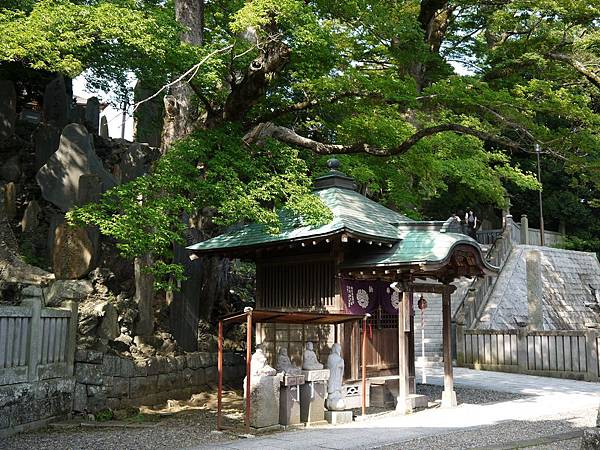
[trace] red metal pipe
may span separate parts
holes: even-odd
[[[246,353],[246,397],[245,426],[247,434],[250,430],[250,414],[251,410],[250,401],[251,379],[251,364],[252,332],[252,313],[250,310],[247,314],[247,329],[246,344],[247,348]]]
[[[362,346],[361,354],[362,366],[362,400],[361,402],[362,410],[363,417],[366,413],[366,340],[367,318],[369,316],[365,316],[363,320]]]
[[[217,409],[217,430],[221,431],[222,427],[221,418],[222,412],[222,404],[223,372],[223,322],[219,320],[218,327],[218,386]]]

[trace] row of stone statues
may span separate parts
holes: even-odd
[[[277,373],[282,373],[292,375],[300,375],[304,371],[319,370],[323,370],[324,366],[319,362],[314,349],[313,343],[309,341],[306,345],[303,355],[302,368],[298,367],[293,364],[288,356],[287,349],[283,347],[279,349],[275,369],[268,365],[267,359],[261,346],[258,345],[255,352],[252,357],[251,364],[253,377],[259,376],[273,376]],[[332,348],[327,360],[327,368],[330,372],[327,384],[327,409],[337,411],[345,409],[344,397],[342,387],[344,368],[344,361],[341,355],[341,344],[335,343]]]

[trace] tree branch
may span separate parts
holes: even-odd
[[[299,135],[291,129],[268,122],[259,124],[244,136],[244,142],[249,145],[254,143],[259,145],[267,138],[272,138],[292,146],[311,150],[315,153],[323,155],[338,154],[357,154],[362,153],[382,157],[403,154],[424,138],[438,133],[447,131],[474,136],[482,140],[499,144],[511,150],[522,150],[518,143],[482,131],[456,124],[444,124],[421,129],[408,138],[397,147],[390,149],[384,149],[364,143],[345,145],[319,142]]]
[[[568,55],[560,53],[550,53],[547,55],[550,59],[568,64],[587,79],[591,83],[600,89],[600,76],[585,66],[584,64]]]

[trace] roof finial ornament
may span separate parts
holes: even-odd
[[[332,172],[334,171],[338,171],[341,165],[341,162],[336,158],[330,158],[327,162],[327,166]]]

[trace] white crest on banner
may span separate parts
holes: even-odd
[[[358,303],[362,308],[366,308],[369,304],[369,294],[364,289],[360,289],[357,291],[356,298]]]

